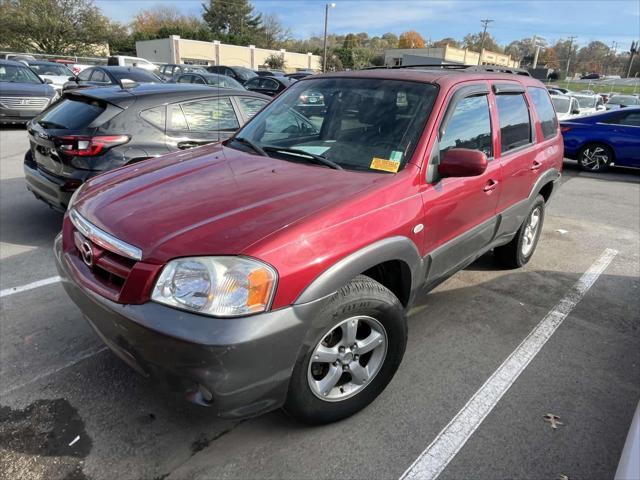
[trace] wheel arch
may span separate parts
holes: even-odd
[[[411,303],[412,295],[420,283],[420,279],[424,277],[424,262],[415,244],[409,238],[401,236],[394,236],[373,243],[345,257],[327,269],[305,288],[293,304],[302,304],[314,301],[332,294],[360,274],[367,275],[382,284],[395,294],[405,308]]]

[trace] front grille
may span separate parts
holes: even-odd
[[[3,108],[22,110],[32,110],[37,109],[41,110],[45,108],[49,102],[50,99],[46,97],[35,97],[13,96],[4,96],[0,98],[0,104]]]

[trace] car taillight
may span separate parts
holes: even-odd
[[[115,146],[123,144],[130,140],[129,135],[114,135],[112,136],[64,136],[56,137],[55,140],[60,150],[70,156],[93,156],[101,154],[106,150]]]
[[[571,130],[571,127],[563,126],[561,126],[561,133],[565,133]]]

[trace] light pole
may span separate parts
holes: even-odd
[[[481,43],[479,56],[477,65],[480,65],[482,60],[484,46],[486,34],[487,27],[489,23],[493,22],[493,20],[489,19],[480,20],[484,27],[483,31]]]
[[[323,68],[322,70],[324,74],[326,71],[327,58],[326,60],[327,52],[327,36],[328,24],[329,8],[335,8],[336,4],[334,3],[327,3],[325,6],[324,34],[323,55]]]

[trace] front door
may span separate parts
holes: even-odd
[[[434,283],[474,259],[490,244],[496,229],[496,207],[501,188],[501,165],[493,158],[494,141],[489,104],[488,84],[471,84],[453,91],[439,128],[438,139],[429,160],[428,185],[423,191],[425,246],[430,262],[426,283]],[[487,170],[479,176],[439,178],[437,166],[443,154],[451,148],[463,148],[483,151],[489,160]]]

